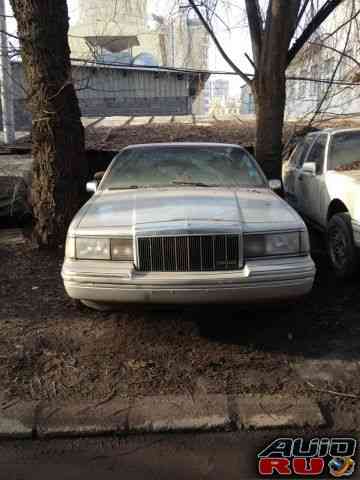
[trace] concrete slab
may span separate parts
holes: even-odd
[[[230,423],[230,419],[227,402],[227,397],[224,395],[211,395],[201,396],[193,398],[189,396],[181,395],[172,396],[161,396],[147,397],[136,400],[129,413],[129,431],[146,432],[181,431],[190,430],[208,430],[227,427]]]
[[[160,124],[169,124],[172,122],[172,118],[174,117],[168,116],[155,116],[153,123]]]
[[[175,116],[174,122],[176,123],[189,124],[193,124],[193,117],[191,116]]]
[[[233,407],[238,429],[258,429],[288,427],[304,427],[306,426],[317,427],[325,425],[325,421],[317,403],[305,397],[292,398],[288,396],[272,395],[258,395],[253,396],[245,396],[233,397],[231,403]]]
[[[19,438],[31,438],[35,428],[35,423],[36,403],[29,403],[13,401],[14,402],[2,402],[0,406],[0,438],[16,439]]]
[[[60,406],[47,406],[40,409],[37,419],[36,426],[36,430],[39,437],[79,436],[118,433],[127,431],[128,422],[129,398],[116,397],[112,400],[95,403],[84,403],[80,402],[74,405]]]
[[[129,122],[132,117],[128,116],[116,116],[112,117],[105,117],[101,123],[101,127],[105,127],[122,126],[129,123]]]

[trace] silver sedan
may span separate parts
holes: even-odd
[[[95,308],[113,307],[120,303],[144,302],[153,303],[198,303],[231,302],[246,303],[276,301],[304,296],[311,290],[316,269],[309,253],[309,239],[306,226],[297,213],[272,190],[282,185],[279,181],[268,181],[252,156],[238,145],[195,143],[174,143],[141,145],[127,147],[116,156],[100,181],[88,182],[87,189],[95,194],[74,217],[68,232],[65,257],[62,272],[65,288],[69,296]]]

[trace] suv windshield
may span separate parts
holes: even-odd
[[[116,157],[108,175],[104,179],[100,189],[117,189],[142,187],[185,186],[209,187],[218,186],[257,187],[265,187],[266,185],[263,175],[255,162],[246,151],[240,148],[211,146],[194,147],[190,146],[170,146],[166,147],[139,147],[126,149]]]
[[[354,170],[360,169],[360,132],[342,132],[344,133],[335,134],[331,141],[328,160],[328,170]]]

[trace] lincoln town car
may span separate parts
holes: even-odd
[[[233,302],[246,304],[287,300],[305,296],[311,289],[314,281],[315,267],[310,255],[308,231],[302,219],[275,191],[282,186],[279,180],[268,180],[252,156],[243,148],[237,145],[202,143],[168,143],[130,146],[118,153],[103,176],[87,184],[87,190],[94,194],[75,216],[68,230],[62,276],[67,294],[93,308],[102,309],[113,308],[123,303],[194,303]]]

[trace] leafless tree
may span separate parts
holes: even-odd
[[[225,51],[203,12],[207,4],[194,0],[187,0],[196,13],[213,40],[220,53],[230,66],[250,87],[254,96],[257,122],[256,148],[256,156],[268,175],[279,177],[281,169],[282,134],[283,130],[286,95],[286,70],[291,63],[321,25],[343,0],[327,0],[320,2],[309,0],[270,0],[263,2],[256,0],[245,0],[247,20],[252,46],[252,56],[246,55],[255,70],[252,78],[236,65]]]

